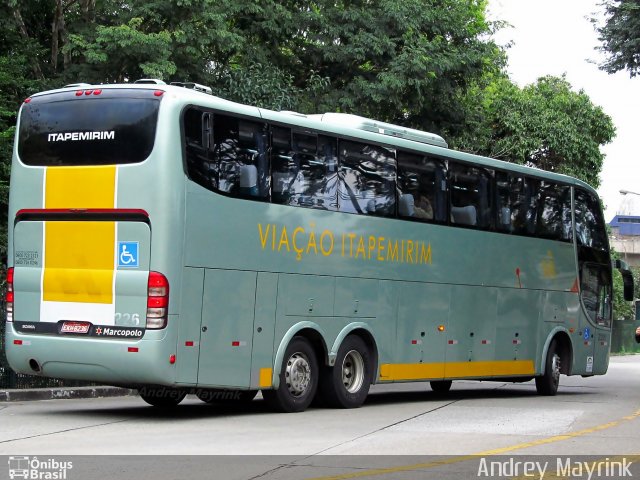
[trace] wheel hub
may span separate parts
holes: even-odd
[[[296,397],[303,395],[309,387],[311,380],[311,368],[308,358],[303,353],[297,352],[292,355],[288,360],[285,372],[285,378],[289,392]]]
[[[355,393],[359,391],[363,385],[365,372],[364,361],[360,353],[356,350],[350,350],[345,356],[342,365],[342,381],[345,388],[349,393]]]

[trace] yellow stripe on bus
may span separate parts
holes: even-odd
[[[45,227],[45,254],[43,288],[43,301],[95,303],[108,304],[113,303],[114,248],[116,232],[115,222],[82,222],[78,221],[58,222],[48,221]],[[106,167],[48,167],[46,174],[45,197],[45,209],[65,208],[115,208],[116,166]]]
[[[103,167],[48,167],[46,173],[45,200],[45,208],[49,209],[64,208],[85,208],[89,209],[114,208],[115,201],[116,166],[105,166]]]
[[[384,364],[380,366],[380,381],[387,381],[416,380],[427,379],[456,378],[471,378],[500,376],[535,375],[535,366],[533,360],[506,360],[504,361],[482,361],[439,363],[393,364]]]

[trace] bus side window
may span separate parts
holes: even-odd
[[[343,212],[385,216],[395,216],[396,179],[395,152],[384,147],[356,142],[340,140],[340,165],[338,193],[339,210]]]
[[[217,165],[219,183],[218,190],[237,196],[265,199],[268,197],[270,179],[267,155],[267,145],[264,124],[242,120],[235,117],[220,115],[214,115],[215,160]]]
[[[330,210],[336,210],[336,178],[331,178],[336,175],[335,139],[313,133],[299,132],[292,132],[290,128],[272,126],[272,149],[271,154],[273,169],[272,201],[276,203],[293,205],[311,208]]]
[[[275,126],[271,126],[271,143],[272,187],[272,202],[279,204],[288,204],[292,194],[296,177],[299,172],[299,167],[294,160],[294,155],[291,148],[291,130],[287,128]]]
[[[496,172],[496,226],[496,230],[508,233],[512,233],[513,230],[512,215],[514,205],[513,205],[511,193],[512,183],[510,175],[504,172]]]
[[[589,247],[598,250],[606,251],[608,243],[604,219],[602,213],[598,200],[588,192],[581,189],[576,188],[575,193],[575,218],[576,238],[579,246]]]
[[[205,126],[211,127],[213,119],[212,113],[203,111],[195,108],[190,108],[185,111],[182,121],[183,123],[185,158],[187,173],[190,179],[202,186],[211,190],[217,189],[218,182],[217,167],[212,154],[211,136],[210,131],[205,132]]]
[[[492,176],[489,170],[454,163],[450,163],[450,197],[451,219],[452,224],[475,226],[486,229],[492,228]]]
[[[397,185],[399,196],[398,213],[401,218],[411,218],[421,221],[444,221],[446,217],[446,183],[443,182],[445,170],[443,164],[439,161],[425,156],[399,151],[397,155],[398,161],[398,176]]]
[[[537,202],[538,211],[536,227],[536,236],[556,240],[571,241],[570,196],[570,188],[566,186],[558,185],[547,182],[541,182]]]

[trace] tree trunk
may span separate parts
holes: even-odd
[[[54,72],[57,70],[59,53],[60,51],[60,43],[62,40],[62,47],[64,48],[66,41],[66,29],[65,25],[63,0],[56,0],[56,7],[52,24],[51,62]],[[69,59],[67,53],[64,56],[64,67],[67,68]],[[71,4],[75,3],[75,0],[71,2]]]
[[[18,6],[13,8],[13,15],[18,27],[21,36],[26,40],[30,39],[27,29]],[[33,71],[36,78],[40,80],[44,80],[44,76],[41,69],[39,64],[37,58],[33,57],[31,59],[31,66]]]

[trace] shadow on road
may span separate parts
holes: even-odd
[[[74,415],[80,417],[107,416],[111,418],[130,419],[134,417],[138,419],[152,419],[160,421],[169,421],[221,417],[228,418],[233,416],[242,417],[252,415],[285,415],[278,413],[274,413],[260,397],[251,402],[239,404],[208,404],[200,401],[194,396],[188,396],[179,406],[172,408],[160,408],[149,406],[139,397],[126,397],[127,405],[118,404],[105,408],[103,402],[84,403],[82,409],[74,410],[68,408],[70,404],[57,404],[45,412],[39,411],[36,415]],[[363,407],[377,405],[394,405],[436,402],[437,403],[494,399],[529,399],[537,395],[534,385],[528,384],[516,384],[496,382],[472,382],[466,381],[455,384],[450,392],[438,393],[431,391],[426,383],[374,386]],[[563,389],[561,385],[557,398],[591,394],[590,389],[569,387]],[[317,402],[308,409],[307,413],[326,409]],[[546,398],[550,399],[554,397],[541,397],[541,401]],[[69,400],[66,402],[75,402],[79,400]]]

